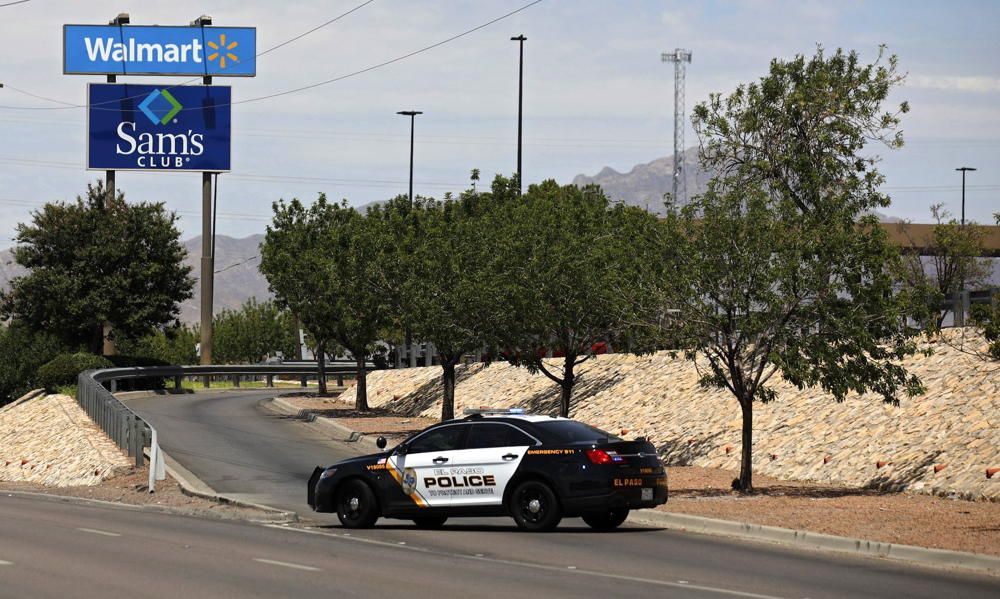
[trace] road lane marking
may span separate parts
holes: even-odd
[[[348,533],[334,533],[302,528],[284,527],[272,524],[263,524],[267,528],[323,536],[349,541],[418,552],[430,555],[438,555],[468,560],[499,564],[545,571],[554,571],[598,578],[635,582],[664,587],[691,589],[721,595],[739,597],[750,599],[786,599],[779,596],[754,593],[704,585],[698,585],[687,583],[683,584],[675,582],[580,569],[568,570],[563,567],[495,558],[473,556],[406,545],[401,545],[391,542],[359,537],[350,537]]]
[[[122,536],[121,534],[112,532],[95,529],[85,528],[77,528],[78,531],[94,534],[105,536],[114,537],[118,537]]]
[[[261,558],[253,558],[253,561],[273,565],[308,571],[320,571],[320,568],[297,564]]]
[[[2,560],[0,560],[0,566],[10,566],[14,565],[13,562]]]

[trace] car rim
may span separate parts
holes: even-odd
[[[540,491],[533,489],[527,489],[521,492],[519,499],[519,505],[521,514],[524,520],[533,523],[538,523],[544,519],[548,511],[545,498]]]
[[[359,517],[362,505],[360,498],[356,497],[351,497],[345,501],[344,500],[343,506],[346,517],[353,520]]]

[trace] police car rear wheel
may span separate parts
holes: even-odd
[[[545,531],[554,529],[561,520],[561,510],[555,495],[548,485],[539,481],[526,481],[516,487],[510,497],[509,504],[509,510],[517,525],[523,529],[531,531]]]
[[[446,522],[448,518],[444,516],[423,516],[421,517],[413,518],[413,521],[418,528],[439,528]]]
[[[604,512],[592,513],[583,515],[582,518],[590,527],[596,530],[611,530],[617,528],[627,519],[629,512],[629,508],[618,508],[609,510]]]
[[[373,492],[367,484],[360,480],[352,480],[345,483],[343,488],[338,492],[337,507],[338,519],[345,528],[368,528],[374,525],[379,516],[378,506]]]

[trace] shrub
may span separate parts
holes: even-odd
[[[46,333],[35,333],[21,323],[16,321],[7,326],[0,325],[0,406],[9,403],[33,388],[40,387],[36,380],[36,373],[40,366],[51,360],[58,354],[73,349],[66,346],[53,335]]]
[[[75,383],[79,374],[87,370],[107,368],[114,366],[111,361],[103,357],[88,353],[80,352],[71,354],[66,353],[58,355],[50,361],[39,367],[36,376],[37,384],[43,387],[50,392],[56,391],[59,387]]]

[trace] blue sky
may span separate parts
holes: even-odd
[[[930,203],[942,202],[959,212],[959,165],[979,167],[968,179],[967,215],[985,223],[1000,203],[1000,2],[724,1],[712,2],[546,0],[526,11],[426,53],[347,80],[273,100],[234,106],[233,172],[220,176],[218,232],[238,237],[264,231],[272,202],[280,197],[311,199],[319,192],[359,205],[405,192],[408,173],[408,121],[394,112],[411,108],[426,112],[417,118],[416,192],[431,196],[462,189],[473,167],[488,175],[515,170],[517,46],[508,37],[525,34],[525,180],[552,178],[568,183],[578,173],[593,174],[606,165],[621,171],[672,153],[672,68],[660,62],[660,52],[681,46],[694,52],[687,83],[687,106],[765,74],[770,59],[813,53],[817,44],[855,49],[871,60],[882,42],[898,55],[909,80],[893,97],[913,105],[903,124],[907,147],[894,152],[878,148],[893,204],[887,214],[926,222]],[[0,83],[0,164],[0,248],[10,245],[16,223],[28,220],[31,207],[50,200],[71,199],[101,174],[84,170],[86,128],[83,109],[48,109],[59,105],[19,93],[11,87],[71,103],[84,103],[86,83],[100,77],[62,75],[61,24],[102,23],[120,12],[130,12],[133,24],[185,24],[200,14],[212,14],[217,25],[257,26],[259,49],[278,44],[361,3],[357,0],[280,3],[265,1],[103,1],[35,0],[0,10]],[[526,4],[529,0],[377,0],[340,21],[259,59],[257,78],[228,81],[238,101],[345,74],[445,39]],[[118,183],[129,199],[162,201],[179,212],[185,238],[200,232],[200,177],[194,173],[119,173]],[[131,78],[134,83],[179,82],[170,78]]]

